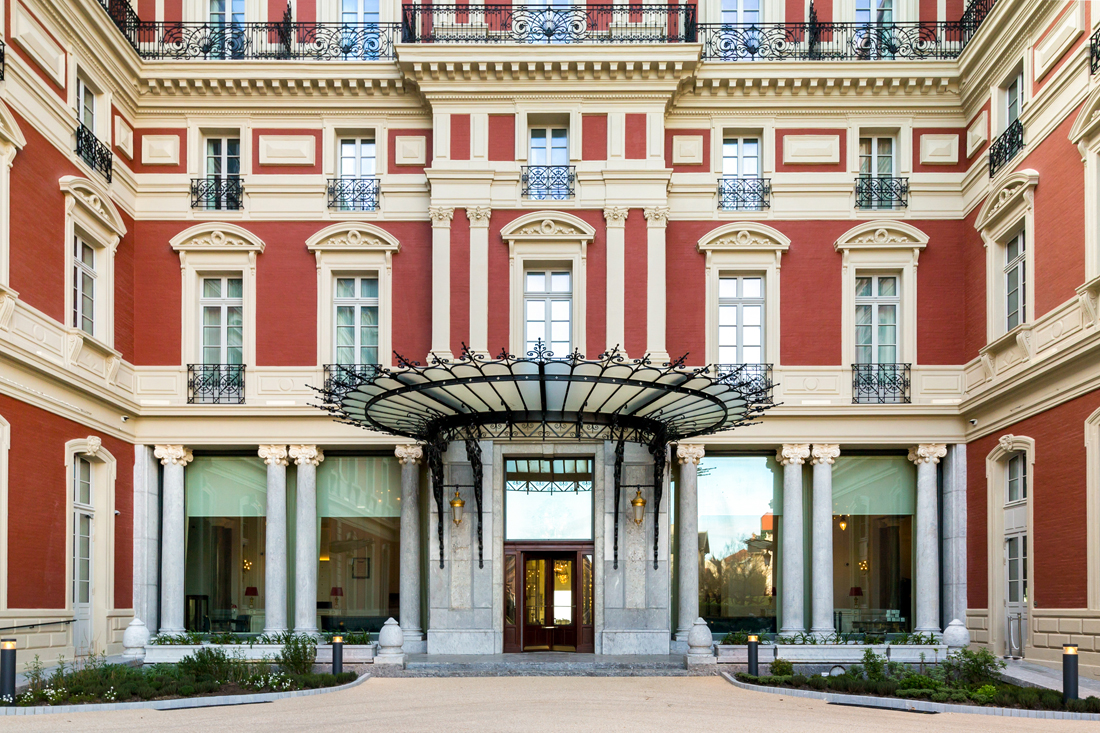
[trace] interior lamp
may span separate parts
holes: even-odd
[[[853,603],[854,607],[859,607],[859,600],[864,594],[861,586],[851,586],[849,593],[849,597],[853,598]]]
[[[635,498],[631,500],[631,502],[633,513],[633,520],[637,525],[641,525],[644,521],[644,510],[646,503],[646,501],[638,488]]]
[[[453,499],[449,502],[452,509],[454,523],[456,526],[461,524],[465,502],[461,497],[458,488],[456,488],[455,495]]]
[[[344,597],[344,589],[339,586],[331,587],[330,595],[333,599],[333,608],[338,610],[339,606],[339,598]]]
[[[257,587],[253,586],[248,586],[245,591],[245,595],[249,600],[249,608],[254,609],[255,598],[258,597],[258,591]]]
[[[848,525],[847,521],[842,514],[839,523],[839,527],[841,531],[845,531]]]

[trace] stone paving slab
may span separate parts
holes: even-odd
[[[1001,676],[1005,681],[1022,686],[1044,688],[1062,692],[1062,674],[1060,669],[1055,669],[1039,664],[1023,660],[1006,660],[1006,668]],[[1090,696],[1100,697],[1100,682],[1084,676],[1079,676],[1079,696],[1083,698]]]
[[[683,655],[603,655],[563,652],[529,652],[518,654],[477,655],[409,655],[405,669],[375,667],[371,673],[377,677],[459,677],[550,676],[665,676],[669,677],[715,675],[717,669],[686,669]]]

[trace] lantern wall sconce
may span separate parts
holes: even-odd
[[[840,515],[839,523],[839,527],[841,531],[845,531],[847,529],[848,523],[845,515]]]
[[[638,525],[642,525],[644,521],[645,510],[646,501],[642,495],[640,489],[637,489],[635,498],[631,500],[633,521]]]
[[[454,498],[449,502],[452,509],[453,517],[453,521],[456,526],[461,525],[463,514],[463,508],[466,502],[461,498],[458,487],[456,488]]]

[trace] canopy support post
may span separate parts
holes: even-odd
[[[659,513],[663,491],[664,478],[667,456],[667,444],[665,436],[662,432],[654,438],[648,447],[654,459],[654,504],[653,508],[654,516],[654,570],[658,569],[659,547]]]
[[[465,446],[467,457],[471,464],[473,480],[473,489],[477,512],[477,531],[479,568],[483,568],[483,534],[482,511],[482,494],[483,474],[482,453],[480,445],[476,437],[465,438]]]
[[[625,445],[624,431],[620,430],[614,451],[614,498],[613,523],[614,527],[613,538],[613,568],[618,569],[619,523],[622,473]]]
[[[444,476],[442,458],[442,454],[446,447],[446,443],[440,436],[436,435],[427,441],[424,447],[427,455],[427,461],[432,481],[432,491],[437,506],[438,518],[439,568],[443,570],[444,564]]]

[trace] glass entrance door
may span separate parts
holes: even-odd
[[[578,640],[577,605],[578,591],[575,569],[576,553],[535,553],[524,553],[523,614],[522,651],[576,651]]]

